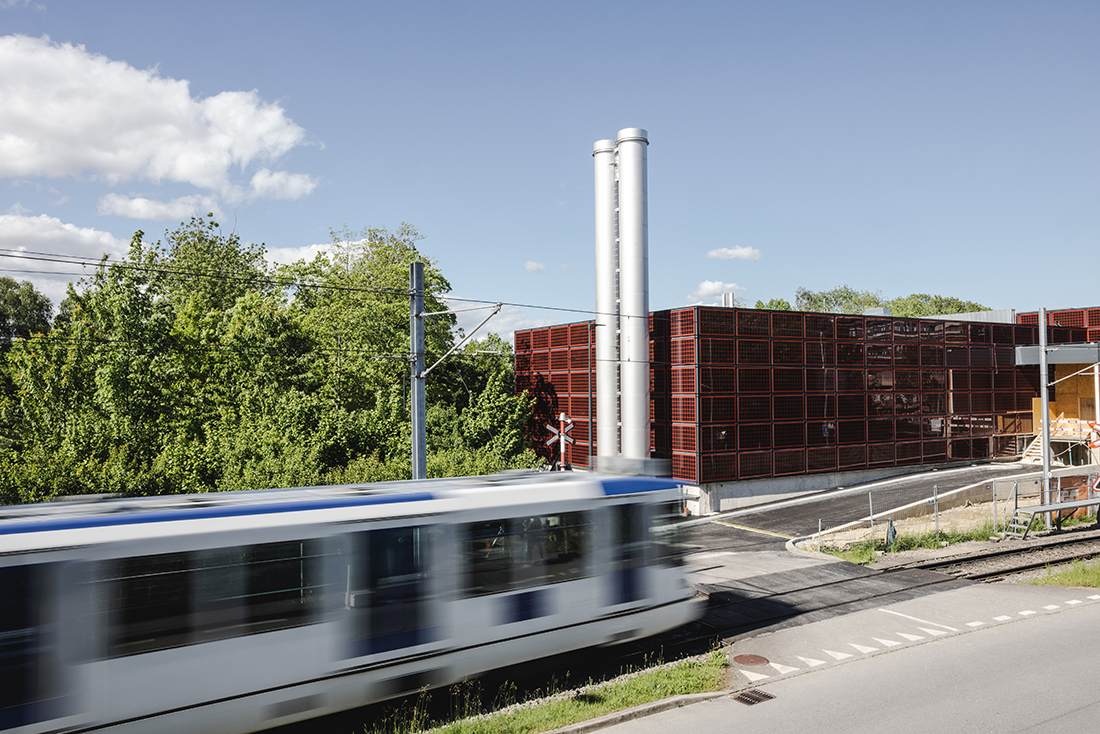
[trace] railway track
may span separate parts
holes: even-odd
[[[1100,530],[1082,530],[1049,535],[1022,542],[1011,540],[1002,541],[1003,546],[995,550],[944,557],[895,566],[887,572],[905,569],[918,569],[938,572],[964,579],[987,582],[1001,581],[1012,576],[1036,570],[1070,563],[1075,560],[1086,560],[1100,555]]]

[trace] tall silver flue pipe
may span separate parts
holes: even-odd
[[[616,283],[618,272],[616,197],[616,146],[614,140],[600,140],[595,143],[593,152],[595,172],[595,234],[596,322],[595,335],[596,412],[597,422],[596,447],[599,458],[617,457],[619,452],[619,411],[618,407],[619,309]]]
[[[639,128],[627,128],[619,131],[617,143],[618,152],[619,288],[620,312],[620,349],[621,455],[628,459],[650,459],[650,445],[648,253],[647,171],[647,132]]]
[[[650,453],[648,252],[647,132],[639,128],[626,128],[619,132],[617,140],[601,140],[594,144],[595,178],[596,303],[597,452],[605,467],[614,464],[615,458],[648,460]]]

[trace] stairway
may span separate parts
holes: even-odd
[[[1003,534],[1002,539],[1013,538],[1022,540],[1026,539],[1035,513],[1027,510],[1017,509]]]
[[[1035,437],[1025,450],[1021,457],[1020,462],[1027,464],[1042,464],[1042,438],[1041,434]]]

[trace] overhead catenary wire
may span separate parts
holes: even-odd
[[[108,260],[93,262],[88,258],[66,255],[56,255],[0,248],[0,257],[75,265],[114,268],[166,275],[197,277],[246,283],[254,283],[286,288],[304,288],[350,292],[378,293],[404,297],[408,296],[408,289],[376,286],[357,286],[320,283],[298,279],[244,276],[206,271],[158,267]],[[503,306],[589,315],[617,315],[621,318],[644,318],[616,312],[609,314],[596,310],[538,304],[472,298],[433,293],[432,297],[442,300],[455,301],[492,305],[499,303]],[[73,272],[8,268],[0,268],[0,271],[23,274],[70,276],[86,276],[88,272]]]

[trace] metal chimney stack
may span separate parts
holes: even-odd
[[[648,251],[647,132],[639,127],[620,130],[616,141],[602,140],[595,143],[593,155],[595,160],[596,330],[597,449],[600,460],[616,458],[647,460],[650,454]]]

